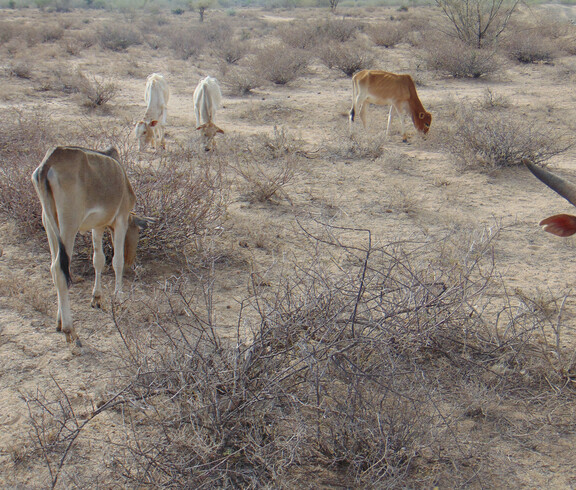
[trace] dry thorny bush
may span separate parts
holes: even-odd
[[[461,164],[467,166],[485,168],[497,168],[517,165],[521,165],[524,159],[538,163],[545,162],[554,156],[562,153],[571,148],[573,144],[567,135],[558,135],[557,130],[534,123],[527,126],[524,117],[517,116],[509,112],[500,114],[493,111],[463,110],[456,117],[457,127],[446,139],[446,146]]]
[[[301,143],[283,127],[279,128],[275,126],[271,135],[266,135],[246,140],[238,138],[228,142],[235,150],[226,156],[229,166],[242,180],[240,187],[248,200],[252,202],[264,202],[284,198],[290,200],[285,188],[293,182],[301,166],[301,159],[298,149]]]
[[[482,433],[473,438],[455,429],[465,419],[488,425],[509,439],[536,444],[539,434],[567,421],[540,413],[556,413],[559,405],[574,399],[568,380],[573,357],[562,349],[560,301],[556,317],[523,300],[501,295],[491,246],[499,231],[496,227],[432,242],[374,245],[368,230],[338,229],[319,224],[315,229],[302,230],[310,246],[306,260],[280,264],[279,270],[252,275],[251,296],[242,302],[235,342],[222,338],[211,304],[211,277],[189,279],[185,276],[172,279],[147,299],[112,309],[112,317],[124,344],[125,354],[108,397],[89,415],[78,416],[64,392],[26,395],[38,449],[44,454],[52,482],[66,477],[67,458],[81,441],[91,420],[107,410],[122,408],[124,435],[112,445],[116,484],[121,477],[125,484],[188,487],[244,487],[318,485],[336,481],[343,485],[388,488],[434,486],[440,475],[447,486],[484,485],[490,476],[480,462],[486,455]],[[529,442],[522,426],[509,423],[504,408],[522,403],[532,429]],[[535,338],[540,334],[557,336],[556,344],[540,345]],[[496,312],[497,324],[487,321],[488,311]]]
[[[121,163],[126,166],[130,181],[137,196],[136,212],[153,220],[141,236],[139,247],[139,256],[143,261],[158,258],[169,259],[178,263],[188,261],[196,251],[193,247],[209,234],[216,233],[225,212],[227,201],[227,189],[222,176],[222,162],[215,157],[200,165],[185,153],[178,150],[164,152],[157,167],[140,161],[135,146],[131,124],[117,125],[113,127],[92,121],[79,124],[80,132],[76,135],[67,135],[67,144],[102,150],[112,146],[118,149]],[[51,130],[50,115],[39,109],[31,113],[23,112],[15,114],[13,126],[7,124],[1,136],[0,146],[3,163],[0,167],[0,211],[13,219],[25,230],[36,236],[45,244],[41,221],[41,207],[30,180],[32,172],[40,163],[49,149],[60,142],[59,137]],[[75,269],[80,273],[88,273],[91,266],[92,244],[90,235],[77,235],[75,249]],[[105,252],[110,256],[113,249],[108,244]]]

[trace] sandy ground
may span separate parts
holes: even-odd
[[[507,290],[533,297],[546,294],[559,299],[567,295],[564,311],[567,345],[575,341],[576,312],[573,239],[563,239],[541,232],[537,222],[553,213],[572,212],[570,205],[545,187],[522,167],[488,172],[461,169],[439,143],[456,109],[481,102],[487,89],[506,97],[515,112],[523,115],[528,126],[534,119],[562,132],[573,131],[576,107],[569,95],[576,77],[576,57],[564,55],[551,64],[517,65],[507,61],[498,74],[485,80],[456,80],[418,71],[420,99],[434,117],[429,139],[424,140],[411,128],[410,142],[402,144],[396,119],[382,157],[355,159],[334,151],[346,137],[351,94],[351,79],[321,65],[313,65],[305,76],[286,86],[266,86],[245,97],[225,96],[216,121],[228,134],[218,142],[225,150],[235,136],[270,135],[277,125],[299,140],[310,158],[304,159],[295,179],[285,190],[287,198],[275,203],[250,204],[237,191],[230,202],[228,227],[237,235],[238,251],[260,271],[283,259],[299,241],[294,217],[330,215],[333,225],[371,230],[377,243],[398,240],[423,240],[452,233],[471,234],[480,230],[500,229],[495,245],[496,268]],[[83,356],[72,356],[61,334],[54,332],[55,295],[49,271],[49,254],[42,244],[20,239],[17,227],[8,220],[0,225],[0,468],[0,481],[5,486],[43,487],[50,483],[41,453],[24,454],[34,446],[25,400],[60,387],[77,411],[88,414],[105,397],[122,347],[108,307],[102,311],[90,309],[91,275],[73,286],[71,293],[74,320],[86,346]],[[197,141],[193,128],[192,92],[201,75],[218,74],[210,57],[184,61],[138,47],[110,55],[109,63],[102,63],[103,53],[96,45],[77,56],[68,56],[56,44],[43,47],[44,61],[34,66],[31,81],[2,75],[0,111],[6,115],[13,108],[49,107],[61,134],[87,115],[72,96],[35,90],[35,82],[59,66],[80,67],[85,72],[111,77],[123,88],[112,104],[112,113],[92,116],[109,122],[116,120],[135,121],[144,110],[143,93],[146,76],[152,72],[164,72],[171,88],[168,122],[168,146]],[[574,429],[568,428],[537,448],[499,439],[487,464],[494,467],[495,481],[486,485],[493,488],[511,479],[517,487],[573,488],[576,483]],[[69,485],[82,484],[91,466],[97,475],[109,466],[106,444],[122,434],[122,415],[113,411],[91,424],[92,443],[80,446],[83,456],[65,472]],[[221,271],[215,290],[216,315],[224,330],[234,333],[239,302],[245,297],[249,268],[240,266]],[[418,63],[410,46],[402,45],[392,50],[379,49],[378,67],[396,72],[416,72]],[[154,263],[143,264],[138,280],[128,277],[132,298],[138,298],[171,274],[154,271]],[[575,149],[551,159],[551,167],[576,181]],[[301,15],[296,10],[282,13],[250,13],[271,26]],[[383,108],[371,108],[369,116],[372,137],[382,131],[388,112]],[[37,11],[3,11],[7,20],[34,22],[44,16]],[[17,52],[14,59],[31,60],[40,55],[32,49]],[[104,278],[107,293],[112,291],[113,275],[109,271]],[[370,19],[383,18],[392,11],[374,10]],[[505,461],[513,462],[514,470],[508,475],[502,470]],[[51,14],[60,20],[79,14]],[[565,9],[557,15],[572,16],[575,12]],[[104,22],[105,14],[98,14],[95,22]],[[363,132],[359,122],[354,131]]]

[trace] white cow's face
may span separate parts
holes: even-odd
[[[214,138],[217,133],[224,134],[224,131],[213,123],[209,121],[196,129],[202,131],[202,137],[204,146],[206,151],[212,150],[215,146]]]
[[[152,145],[155,144],[155,136],[154,129],[158,122],[154,120],[147,124],[145,121],[140,121],[136,124],[134,132],[137,140],[139,144],[140,151],[144,150],[148,144]]]

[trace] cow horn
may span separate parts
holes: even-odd
[[[576,185],[553,173],[537,165],[526,160],[522,161],[534,175],[553,190],[576,207]]]

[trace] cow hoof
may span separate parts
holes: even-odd
[[[76,356],[81,356],[83,353],[83,347],[81,342],[80,339],[76,339],[71,349],[71,353]]]
[[[101,297],[93,297],[91,303],[91,307],[94,308],[101,309]]]

